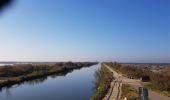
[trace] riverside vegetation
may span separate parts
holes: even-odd
[[[15,84],[30,80],[37,79],[46,76],[55,74],[59,74],[66,73],[73,70],[74,69],[79,69],[83,67],[86,67],[91,66],[97,64],[97,62],[65,62],[59,62],[61,63],[51,64],[22,64],[10,66],[6,66],[0,67],[0,88],[7,86],[11,86]]]
[[[165,96],[170,96],[170,75],[167,73],[163,72],[157,73],[153,72],[148,68],[141,68],[128,65],[122,65],[118,63],[114,62],[116,63],[109,62],[111,63],[106,63],[112,68],[116,71],[123,74],[123,75],[127,77],[132,78],[138,79],[143,76],[149,76],[150,80],[150,82],[144,84],[144,86],[148,88],[161,93],[162,94],[167,95]]]
[[[94,77],[95,75],[95,82],[94,80],[95,87],[95,91],[93,95],[90,99],[93,100],[102,100],[103,97],[104,99],[104,97],[107,93],[110,87],[111,83],[113,79],[113,75],[112,72],[110,72],[107,68],[103,66],[103,65],[102,63],[101,67],[102,68],[96,71]]]
[[[127,100],[139,100],[139,96],[138,91],[128,84],[123,84],[122,87],[121,91],[122,89],[121,100],[124,100],[125,96]]]

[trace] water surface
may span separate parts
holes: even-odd
[[[58,76],[54,75],[31,81],[25,82],[19,85],[15,85],[9,88],[5,88],[0,91],[0,100],[89,100],[90,96],[93,94],[94,90],[94,86],[93,82],[94,78],[94,72],[101,66],[97,65],[94,65],[94,66],[83,68],[79,70],[74,70],[64,76]]]

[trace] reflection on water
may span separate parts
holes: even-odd
[[[73,69],[71,70],[60,73],[47,76],[44,76],[40,78],[26,81],[21,83],[19,83],[15,85],[4,87],[1,89],[0,88],[0,92],[3,90],[7,91],[4,93],[8,96],[12,95],[11,94],[10,91],[10,89],[14,89],[14,88],[18,87],[23,84],[33,85],[37,85],[42,83],[45,82],[46,79],[47,81],[48,77],[55,78],[63,76],[65,76],[69,73],[74,72],[72,71],[76,69]],[[79,70],[82,68],[78,68],[75,70]]]
[[[17,86],[19,86],[23,84],[24,83],[25,84],[34,85],[42,83],[46,80],[47,80],[48,77],[55,78],[61,76],[65,76],[69,73],[73,72],[73,70],[79,70],[82,68],[76,68],[78,69],[73,69],[65,71],[64,72],[51,75],[47,76],[44,76],[40,78],[36,79],[29,80],[21,83],[18,83]],[[1,89],[0,87],[0,91],[1,93],[2,89],[9,89],[16,86],[17,85],[11,85],[13,86],[10,85],[5,87],[4,87]]]
[[[0,90],[0,100],[89,100],[89,99],[92,94],[94,90],[94,86],[93,82],[94,78],[94,72],[100,67],[99,65],[95,65],[90,67],[76,70],[73,70],[66,73],[52,75],[47,77],[43,77],[38,79],[27,81],[20,84],[14,85],[10,87],[6,87]]]
[[[26,82],[26,83],[30,85],[34,85],[42,83],[46,80],[47,80],[47,77],[43,77],[43,78],[33,80]]]

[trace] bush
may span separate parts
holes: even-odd
[[[122,87],[122,92],[121,99],[125,98],[126,96],[127,100],[138,100],[139,95],[138,94],[138,93],[134,88],[127,84],[123,84]]]
[[[107,93],[110,87],[111,81],[112,83],[113,75],[112,74],[106,67],[102,66],[100,70],[96,71],[94,77],[95,75],[95,82],[94,80],[95,86],[95,90],[96,88],[94,95],[89,99],[94,100],[102,100],[103,97],[104,99],[104,97]]]
[[[168,74],[162,73],[156,73],[151,71],[150,69],[146,68],[142,68],[126,65],[124,65],[124,66],[120,64],[116,63],[109,62],[111,63],[106,63],[112,68],[117,71],[120,72],[126,76],[130,78],[134,78],[138,79],[143,76],[149,76],[149,77],[151,81],[151,85],[152,83],[153,87],[159,87],[157,88],[161,91],[166,91],[170,92],[170,76]]]

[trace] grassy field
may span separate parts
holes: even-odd
[[[123,100],[126,96],[127,100],[140,100],[138,98],[139,96],[137,91],[131,86],[127,84],[123,84],[122,87],[122,91],[121,100]]]
[[[161,91],[160,88],[154,86],[152,83],[148,82],[147,83],[143,83],[144,87],[151,90],[156,92],[162,95],[170,97],[170,92],[165,91]]]
[[[167,66],[162,72],[158,73],[151,71],[150,68],[146,67],[147,68],[136,67],[129,65],[124,65],[114,62],[116,63],[108,62],[110,63],[106,63],[112,68],[119,73],[123,74],[126,77],[134,79],[138,79],[144,76],[148,76],[149,78],[149,80],[150,84],[145,84],[145,87],[152,90],[157,92],[161,94],[164,94],[166,96],[170,96],[170,76],[169,71],[170,73],[170,67]]]

